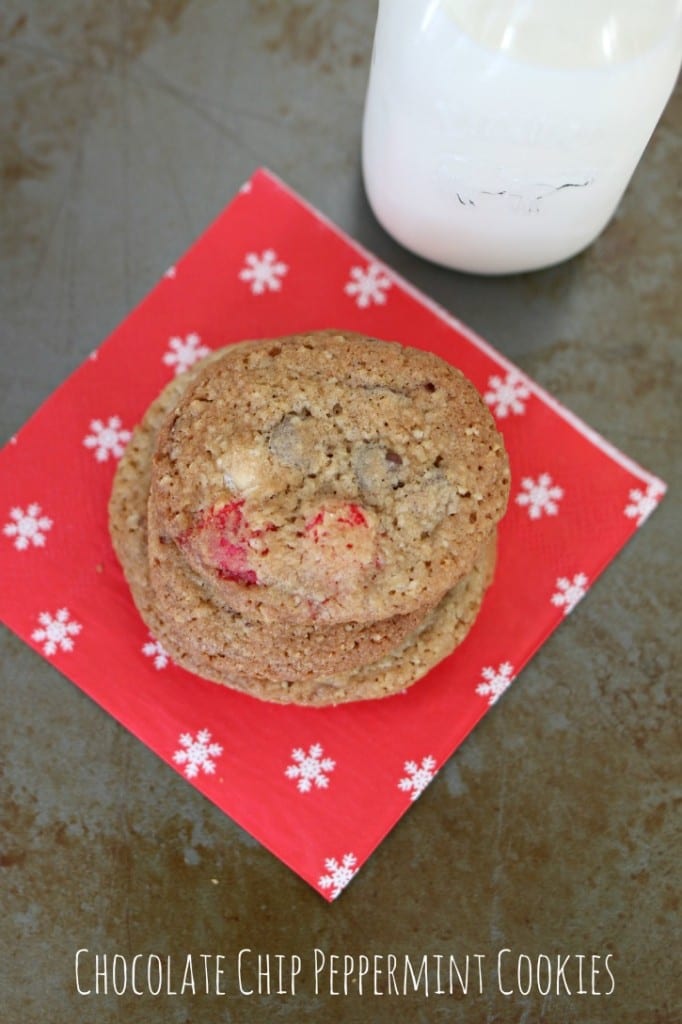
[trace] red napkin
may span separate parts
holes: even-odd
[[[609,445],[484,342],[350,240],[266,170],[258,170],[219,217],[110,337],[54,394],[0,453],[0,558],[2,619],[20,636],[330,901],[335,898],[466,736],[512,682],[539,645],[555,629],[661,499],[666,486]],[[243,338],[283,334],[333,326],[429,348],[462,369],[481,390],[505,437],[513,469],[510,507],[500,529],[498,572],[473,630],[457,651],[406,693],[388,699],[324,709],[272,706],[204,681],[176,667],[140,620],[110,545],[107,530],[107,503],[114,470],[131,430],[166,382],[209,350]]]

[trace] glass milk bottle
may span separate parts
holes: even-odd
[[[550,265],[574,255],[593,241],[610,220],[673,88],[682,55],[682,0],[380,0],[363,129],[363,174],[369,201],[379,221],[401,244],[432,261],[464,271],[493,274],[527,271]]]

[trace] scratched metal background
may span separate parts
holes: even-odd
[[[403,251],[384,234],[370,215],[359,177],[359,133],[375,10],[369,0],[146,0],[4,0],[0,14],[1,301],[0,438],[3,442],[127,312],[213,217],[257,164],[268,164],[339,224],[486,337],[608,438],[672,484],[663,506],[536,658],[494,714],[489,715],[332,908],[13,636],[3,631],[1,641],[0,1017],[5,1024],[97,1022],[338,1021],[437,1021],[676,1022],[682,996],[674,959],[679,874],[674,836],[674,781],[678,775],[679,657],[680,390],[679,93],[673,98],[611,226],[589,251],[555,270],[499,280],[469,277],[434,268]],[[309,989],[294,999],[80,999],[75,994],[71,961],[78,946],[112,952],[232,952],[239,948],[306,954],[315,944],[340,952],[488,952],[505,945],[522,952],[614,953],[617,991],[609,998],[502,998],[491,983],[483,999],[315,1000]]]

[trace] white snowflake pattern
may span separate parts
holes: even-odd
[[[511,370],[503,377],[499,375],[492,375],[488,381],[488,390],[484,395],[484,400],[491,408],[495,415],[501,418],[506,418],[510,412],[518,416],[525,412],[525,403],[531,394],[528,385],[516,371]]]
[[[10,521],[4,525],[3,530],[4,535],[13,539],[15,548],[20,551],[27,550],[31,545],[35,547],[45,547],[45,534],[51,529],[53,522],[50,518],[42,514],[41,505],[32,502],[25,510],[20,507],[15,507],[10,510]]]
[[[492,707],[513,681],[514,677],[512,663],[506,662],[499,665],[497,669],[491,667],[487,667],[482,670],[482,675],[483,681],[476,688],[476,694],[489,697],[489,705]]]
[[[280,291],[282,286],[281,278],[286,274],[289,268],[285,263],[278,259],[276,252],[271,249],[266,249],[260,256],[254,252],[248,253],[245,257],[245,265],[239,273],[239,279],[249,284],[252,294],[260,295],[267,291]]]
[[[552,604],[563,609],[564,615],[568,615],[583,597],[587,590],[588,578],[584,573],[577,573],[570,579],[566,577],[557,578],[556,583],[557,590],[553,595],[551,599]]]
[[[175,265],[171,265],[165,272],[163,276],[169,279],[174,279],[177,274],[177,270]]]
[[[38,643],[42,644],[43,653],[49,656],[54,655],[59,649],[63,652],[72,652],[74,645],[73,637],[78,635],[82,628],[81,624],[72,619],[67,608],[61,608],[53,615],[47,612],[40,613],[38,617],[40,628],[34,630],[31,635],[32,639]]]
[[[143,645],[141,649],[144,656],[153,659],[154,667],[158,670],[162,670],[168,665],[170,658],[168,653],[163,646],[160,641],[156,640],[150,633],[150,640]]]
[[[252,183],[250,178],[243,183],[239,189],[239,194],[247,194],[251,192],[252,187]]]
[[[308,749],[307,753],[301,748],[297,748],[292,751],[292,758],[295,763],[286,767],[285,774],[289,779],[297,779],[297,787],[300,792],[305,793],[310,792],[313,784],[318,788],[328,788],[329,780],[327,773],[331,773],[336,768],[336,762],[328,757],[323,757],[323,747],[319,744],[313,744]]]
[[[354,854],[349,852],[344,855],[340,863],[334,858],[325,858],[325,867],[328,873],[321,876],[318,882],[320,888],[326,890],[331,889],[332,899],[336,899],[340,893],[348,884],[356,873],[355,867],[357,860]]]
[[[106,423],[99,419],[91,420],[89,427],[91,433],[83,439],[84,446],[93,451],[98,462],[107,462],[109,457],[120,458],[123,453],[125,445],[130,439],[131,435],[130,431],[122,428],[122,422],[119,416],[115,415],[108,418]]]
[[[629,490],[629,503],[624,510],[625,517],[636,519],[636,526],[641,526],[657,506],[664,492],[664,487],[658,482],[654,481],[647,486],[645,491],[639,488]]]
[[[521,481],[522,491],[516,495],[515,502],[520,506],[527,508],[529,517],[534,520],[541,518],[543,514],[550,516],[557,516],[559,508],[558,504],[565,494],[563,488],[553,483],[551,476],[547,473],[541,473],[536,481],[528,476]]]
[[[173,760],[176,764],[184,765],[184,774],[189,779],[195,778],[201,771],[208,775],[214,774],[216,765],[213,759],[223,754],[223,747],[219,743],[211,742],[211,733],[206,729],[198,731],[195,738],[191,733],[184,733],[179,737],[180,749],[173,754]]]
[[[415,801],[433,779],[435,775],[436,761],[431,755],[422,758],[420,765],[413,761],[405,761],[404,766],[405,776],[398,781],[398,786],[402,791],[411,793],[411,800]]]
[[[196,333],[189,333],[184,340],[180,337],[170,337],[168,345],[168,350],[163,356],[162,360],[165,365],[173,367],[176,376],[184,372],[200,359],[209,354],[210,350],[205,346],[201,345],[201,337]]]
[[[352,267],[350,271],[350,280],[344,285],[344,290],[347,295],[355,298],[356,305],[360,308],[368,308],[370,304],[383,305],[387,302],[386,293],[390,288],[392,283],[390,277],[378,263],[370,262],[366,267],[358,266]]]

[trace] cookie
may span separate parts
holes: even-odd
[[[368,625],[349,623],[334,628],[313,623],[286,632],[262,621],[250,621],[232,610],[215,606],[183,564],[175,546],[161,544],[147,516],[150,471],[155,442],[159,427],[191,380],[199,374],[197,367],[172,381],[150,407],[142,422],[135,430],[117,472],[110,505],[111,537],[140,613],[158,640],[171,634],[182,640],[186,631],[190,645],[209,654],[229,650],[234,669],[244,674],[257,673],[278,680],[290,679],[294,673],[305,679],[320,673],[349,670],[366,661],[374,661],[396,645],[416,627],[422,615],[415,613]],[[208,365],[219,356],[215,353],[205,361]]]
[[[499,436],[471,397],[468,382],[425,353],[334,331],[273,341],[245,342],[217,352],[166,386],[134,432],[116,473],[109,509],[111,538],[142,618],[177,664],[204,677],[265,700],[316,706],[383,697],[411,685],[460,643],[474,622],[493,572],[497,521],[507,499],[508,467]],[[432,422],[423,394],[459,394],[460,439],[449,446],[436,418]],[[251,411],[242,425],[227,407],[229,380]],[[362,425],[358,390],[370,394],[368,422]],[[310,368],[294,371],[304,352],[315,353]],[[329,379],[322,381],[320,358],[328,359]],[[466,525],[458,498],[469,500]],[[222,472],[222,487],[216,491],[216,464]],[[400,555],[404,560],[392,568],[387,561]],[[283,355],[278,375],[271,366]],[[417,568],[405,574],[411,557]],[[457,537],[460,551],[448,550]],[[216,416],[224,416],[222,434]]]
[[[508,457],[489,411],[471,383],[460,372],[431,353],[350,333],[329,331],[231,346],[192,380],[160,432],[153,464],[150,494],[162,539],[175,545],[214,601],[253,620],[299,624],[371,623],[429,608],[470,571],[506,507],[509,485]]]

